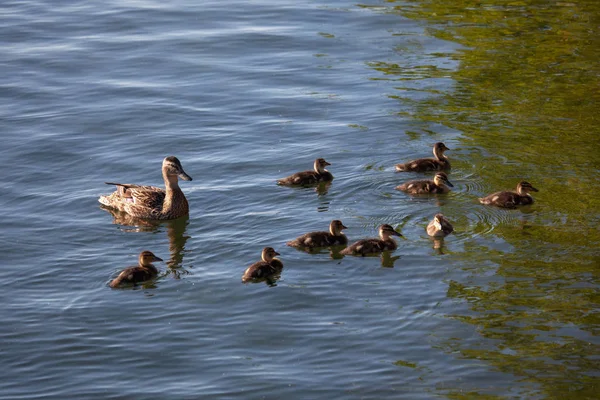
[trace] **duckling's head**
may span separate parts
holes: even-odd
[[[340,235],[343,229],[347,229],[347,227],[343,225],[343,223],[339,220],[332,220],[330,224],[330,233],[333,235]]]
[[[267,263],[272,261],[273,260],[275,256],[279,255],[281,254],[277,252],[271,247],[266,247],[262,250],[262,254],[261,257],[263,261],[267,262]]]
[[[158,261],[163,261],[163,260],[155,255],[150,251],[145,250],[147,251],[142,251],[139,256],[139,264],[143,266],[148,266],[152,264],[153,262]]]
[[[162,169],[163,171],[163,175],[167,177],[178,177],[184,180],[188,181],[192,181],[192,177],[186,174],[178,158],[174,156],[167,156],[163,161]]]
[[[437,154],[443,154],[445,151],[450,150],[445,144],[441,142],[437,142],[436,144],[435,142],[433,149],[434,155]]]
[[[444,184],[450,187],[451,187],[455,186],[450,182],[446,173],[442,172],[438,172],[435,176],[434,179],[434,183],[439,186],[442,184]]]
[[[524,195],[530,192],[538,192],[538,189],[532,186],[532,184],[526,181],[521,181],[517,186],[517,192],[520,194]]]
[[[385,240],[391,236],[394,236],[403,237],[403,235],[395,230],[391,225],[387,224],[384,224],[379,226],[379,236],[384,240]]]
[[[314,165],[314,170],[319,173],[323,173],[325,170],[325,168],[331,164],[328,162],[323,158],[319,158],[315,160]]]
[[[438,230],[442,230],[444,225],[445,226],[450,225],[449,221],[447,219],[443,214],[439,213],[434,216],[434,225]]]

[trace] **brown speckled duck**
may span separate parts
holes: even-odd
[[[287,245],[293,247],[302,247],[309,248],[329,246],[340,245],[346,245],[348,241],[346,236],[342,232],[343,229],[347,229],[340,220],[332,220],[329,227],[329,232],[323,231],[309,232],[291,241],[287,242]]]
[[[255,263],[246,269],[242,277],[242,282],[246,283],[253,281],[259,281],[270,277],[281,272],[283,268],[283,263],[274,256],[281,255],[271,247],[266,247],[262,250],[262,254],[261,256],[262,260]]]
[[[117,209],[137,218],[143,219],[162,220],[175,219],[187,215],[189,211],[187,199],[178,184],[178,177],[187,181],[192,181],[191,177],[185,173],[179,160],[172,155],[164,159],[162,166],[162,173],[165,184],[165,189],[151,186],[143,186],[132,184],[126,184],[105,182],[108,184],[117,186],[116,191],[109,195],[100,196],[99,202],[105,206]]]
[[[396,187],[396,189],[411,194],[441,194],[448,193],[450,190],[448,186],[453,187],[453,184],[449,181],[446,173],[442,172],[439,172],[435,175],[433,180],[412,180]]]
[[[355,255],[364,256],[370,254],[381,253],[379,252],[395,250],[397,248],[397,244],[391,236],[403,237],[403,235],[395,230],[391,225],[384,224],[378,227],[379,233],[379,238],[362,239],[352,244],[341,251],[340,254],[347,255]]]
[[[124,270],[110,283],[110,287],[115,288],[127,285],[134,285],[140,282],[151,280],[157,276],[158,272],[157,268],[151,263],[157,261],[163,261],[162,259],[156,256],[151,251],[142,251],[139,256],[138,261],[138,265],[136,266],[129,267]]]
[[[322,182],[328,182],[333,180],[333,175],[328,171],[325,168],[331,164],[322,158],[317,158],[314,163],[314,171],[307,171],[299,172],[285,178],[283,178],[277,181],[278,185],[295,186],[313,185]]]
[[[515,208],[522,205],[528,205],[534,202],[533,198],[528,192],[538,192],[538,189],[532,186],[532,184],[526,181],[522,181],[517,184],[516,192],[508,191],[503,191],[494,193],[479,199],[481,204],[490,205],[505,208]]]
[[[434,218],[428,225],[426,229],[428,235],[437,238],[445,237],[454,231],[453,227],[446,217],[439,213],[434,216]]]
[[[447,170],[451,168],[448,158],[443,154],[448,149],[443,142],[436,142],[433,148],[433,153],[436,158],[424,158],[418,159],[401,164],[396,164],[395,167],[396,171],[401,172],[416,172],[439,171]]]

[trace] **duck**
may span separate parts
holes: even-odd
[[[430,221],[426,229],[428,235],[437,238],[441,238],[446,236],[452,233],[454,229],[452,225],[444,215],[439,213],[434,216],[433,221]]]
[[[99,201],[102,205],[119,210],[139,219],[164,220],[176,219],[189,214],[189,206],[187,200],[178,183],[178,177],[186,181],[192,181],[192,177],[186,174],[178,158],[173,156],[168,156],[162,161],[162,173],[165,184],[165,189],[152,186],[146,186],[108,182],[106,184],[116,186],[116,191],[108,195],[100,196]]]
[[[262,251],[261,256],[261,260],[249,266],[245,271],[242,277],[242,282],[245,283],[253,281],[259,281],[270,277],[281,272],[283,268],[283,263],[278,259],[274,257],[281,254],[277,252],[271,247],[265,247]]]
[[[348,241],[347,237],[342,232],[343,229],[347,229],[340,220],[332,220],[329,226],[329,232],[321,231],[309,232],[293,240],[286,243],[288,246],[309,248],[340,245],[346,245]]]
[[[437,172],[433,180],[412,180],[396,187],[396,189],[411,194],[444,194],[450,191],[449,187],[455,186],[450,182],[446,173],[442,172]]]
[[[443,142],[436,142],[433,147],[433,153],[436,158],[423,158],[395,165],[395,170],[398,172],[416,172],[439,171],[448,170],[451,168],[449,160],[444,154],[445,151],[450,150]]]
[[[379,238],[362,239],[352,244],[341,251],[340,254],[345,255],[356,255],[363,256],[371,254],[394,250],[397,248],[397,244],[391,236],[403,237],[403,235],[397,231],[389,224],[383,224],[378,227]]]
[[[317,158],[314,162],[314,171],[305,171],[299,172],[287,177],[278,180],[276,184],[287,186],[296,186],[311,185],[323,182],[329,182],[333,180],[333,175],[328,170],[324,169],[331,164],[323,158]]]
[[[491,205],[499,207],[512,209],[518,206],[532,204],[534,201],[533,197],[528,193],[533,192],[538,192],[538,189],[532,186],[532,184],[526,181],[520,181],[517,186],[516,191],[504,191],[496,192],[482,198],[479,198],[480,203],[486,205]]]
[[[163,260],[152,253],[151,251],[145,250],[140,253],[138,259],[138,265],[129,267],[125,269],[114,279],[110,282],[109,287],[116,288],[126,285],[134,285],[140,282],[147,281],[153,279],[157,276],[158,272],[157,268],[151,262],[159,262]]]

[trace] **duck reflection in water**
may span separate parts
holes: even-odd
[[[186,233],[186,229],[189,222],[189,217],[185,216],[177,219],[165,221],[150,220],[135,218],[128,214],[109,207],[102,206],[100,207],[112,215],[114,225],[121,225],[121,230],[128,232],[160,232],[162,227],[166,227],[167,236],[169,243],[170,258],[166,261],[167,269],[165,276],[171,275],[178,280],[183,275],[191,273],[183,267],[183,259],[185,252],[185,245],[189,237]]]

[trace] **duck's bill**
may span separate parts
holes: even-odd
[[[531,185],[531,190],[533,190],[534,192],[538,192],[540,191],[536,188],[532,186]]]
[[[188,175],[184,172],[182,171],[178,176],[182,179],[186,181],[192,181],[192,177]]]
[[[393,235],[404,238],[404,236],[400,233],[396,231],[394,231]]]
[[[279,256],[280,254],[281,253],[275,252],[274,251],[274,255]]]
[[[454,185],[449,181],[445,181],[445,184],[449,186],[450,187],[454,187]]]
[[[162,261],[164,260],[156,256],[155,255],[153,261]]]

